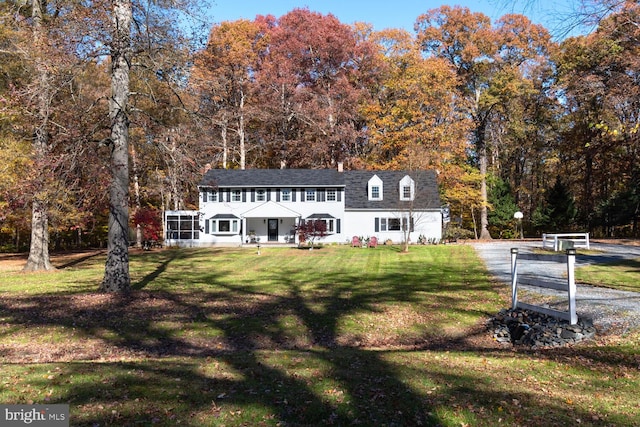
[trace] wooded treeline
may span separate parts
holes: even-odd
[[[511,237],[515,234],[514,211],[523,211],[526,236],[548,231],[588,230],[598,236],[637,236],[640,213],[640,7],[637,1],[618,1],[592,34],[554,42],[546,29],[519,15],[505,15],[494,23],[486,16],[461,7],[442,6],[416,18],[415,33],[394,29],[376,31],[367,24],[346,25],[333,16],[298,8],[280,17],[265,16],[214,25],[200,49],[179,24],[186,17],[174,11],[185,3],[169,1],[133,4],[130,46],[120,57],[131,71],[126,111],[130,225],[140,233],[155,233],[162,209],[197,208],[196,184],[206,168],[330,168],[342,161],[347,169],[433,169],[438,172],[443,201],[451,207],[452,227],[465,229],[478,237]],[[10,250],[24,250],[32,239],[32,223],[50,234],[50,249],[106,245],[113,171],[114,121],[112,90],[116,41],[108,30],[113,2],[35,1],[8,0],[0,6],[0,244]]]

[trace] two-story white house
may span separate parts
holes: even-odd
[[[298,243],[299,239],[295,231],[300,221],[321,220],[326,223],[327,235],[319,241],[326,243],[348,243],[355,236],[367,237],[376,236],[381,243],[387,240],[400,243],[408,236],[414,243],[421,236],[437,242],[442,238],[442,213],[435,172],[429,171],[344,171],[339,169],[248,169],[244,170],[214,169],[207,171],[199,185],[199,211],[165,211],[165,244],[184,246],[238,245],[252,243]]]

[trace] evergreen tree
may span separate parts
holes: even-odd
[[[594,217],[594,225],[602,227],[604,234],[608,237],[638,237],[638,224],[640,220],[640,173],[636,173],[634,178],[628,181],[626,186],[620,190],[614,193],[597,207]]]
[[[574,197],[560,177],[557,177],[554,186],[547,190],[544,205],[536,208],[532,216],[532,222],[535,228],[541,231],[558,232],[564,229],[570,229],[574,226],[577,213]]]
[[[501,238],[510,238],[515,237],[516,230],[515,227],[514,213],[519,210],[516,204],[512,193],[510,184],[499,177],[492,177],[489,181],[489,202],[491,206],[489,213],[489,230],[492,236],[497,236]]]

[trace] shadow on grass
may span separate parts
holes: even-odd
[[[27,329],[58,327],[74,331],[75,340],[58,344],[68,352],[56,355],[31,355],[33,361],[51,362],[68,361],[52,372],[52,365],[33,365],[30,386],[40,390],[56,388],[53,402],[70,403],[73,425],[225,425],[445,425],[465,423],[487,425],[500,418],[505,422],[531,425],[570,424],[577,418],[588,419],[589,414],[532,393],[515,392],[496,386],[480,372],[451,370],[446,363],[434,363],[431,352],[461,352],[513,358],[513,351],[475,345],[472,332],[452,338],[426,333],[412,336],[413,342],[381,342],[378,348],[358,346],[356,334],[346,341],[340,324],[359,315],[380,316],[390,304],[411,304],[437,312],[429,318],[433,328],[446,328],[450,315],[491,315],[474,306],[474,301],[460,296],[470,291],[489,294],[495,292],[484,271],[458,260],[439,266],[408,260],[379,274],[322,271],[305,281],[295,268],[282,265],[277,272],[262,273],[278,280],[284,292],[265,291],[250,284],[228,284],[223,273],[192,271],[197,280],[210,286],[191,293],[187,287],[174,291],[148,290],[153,282],[178,280],[169,267],[185,254],[177,251],[157,256],[157,266],[135,285],[131,295],[85,295],[7,296],[0,301],[0,311],[6,324]],[[20,365],[21,355],[5,345],[1,356]],[[490,413],[500,406],[504,411],[498,418]],[[451,283],[448,277],[457,277],[460,283]],[[96,345],[83,347],[83,339]]]
[[[169,264],[173,261],[180,256],[181,252],[177,250],[168,250],[163,252],[165,259],[159,262],[158,266],[150,273],[146,275],[140,280],[136,283],[131,286],[132,290],[140,290],[146,287],[150,283],[160,276],[161,274],[165,272]]]
[[[88,253],[83,253],[79,256],[74,258],[70,261],[56,266],[56,268],[61,269],[69,268],[85,262],[94,258],[103,256],[106,252],[102,250],[98,250]]]

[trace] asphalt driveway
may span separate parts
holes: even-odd
[[[600,332],[610,331],[623,332],[630,328],[640,327],[640,293],[623,291],[584,285],[577,283],[576,299],[577,315],[582,318],[591,318]],[[522,252],[530,251],[536,248],[542,248],[542,241],[501,241],[497,240],[486,242],[472,242],[473,247],[483,260],[488,270],[498,281],[503,282],[508,287],[511,283],[511,248],[517,248]],[[640,247],[616,244],[591,243],[591,248],[602,253],[587,257],[576,256],[576,268],[589,264],[599,264],[626,259],[640,259]],[[566,264],[546,262],[523,262],[518,265],[519,275],[542,278],[546,281],[566,281]],[[522,289],[533,295],[537,294],[549,298],[558,298],[565,297],[566,293],[550,289],[528,286],[524,285]]]

